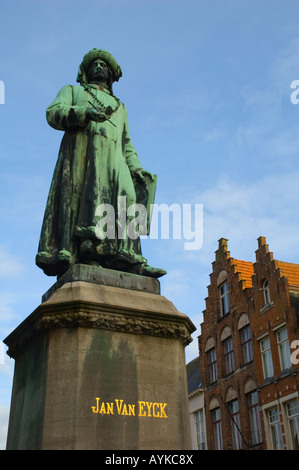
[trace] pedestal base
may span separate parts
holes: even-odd
[[[164,297],[147,289],[130,289],[128,277],[124,288],[87,281],[78,281],[71,282],[67,276],[65,281],[56,286],[37,309],[5,339],[9,355],[15,358],[15,369],[7,445],[7,449],[82,449],[142,450],[191,449],[185,357],[184,347],[191,341],[190,335],[196,329],[187,316],[182,314]],[[134,278],[135,286],[142,284],[142,279]]]

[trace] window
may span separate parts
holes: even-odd
[[[258,395],[257,391],[253,391],[255,392],[250,393],[247,398],[250,422],[251,434],[252,444],[254,445],[258,444],[262,442],[262,435],[260,415],[260,410],[258,402]]]
[[[288,334],[287,329],[285,326],[284,328],[280,329],[276,334],[279,356],[281,371],[292,368],[291,367],[291,356],[288,338]]]
[[[220,408],[215,408],[217,409],[212,410],[212,420],[213,428],[214,442],[215,450],[223,450],[222,430],[221,419],[221,415]]]
[[[251,330],[249,325],[248,325],[243,328],[240,331],[241,344],[244,364],[246,364],[253,360],[253,352],[252,345]]]
[[[233,448],[235,450],[241,449],[242,446],[240,428],[240,416],[239,409],[238,400],[234,400],[229,403],[229,409],[231,417],[232,434],[232,438]]]
[[[230,337],[223,341],[224,351],[225,364],[226,370],[226,374],[229,374],[233,372],[234,370],[234,355],[233,348],[232,337]]]
[[[271,302],[270,298],[269,283],[266,279],[263,284],[263,288],[264,300],[265,306],[269,305]]]
[[[292,446],[293,450],[298,450],[299,448],[299,408],[297,399],[292,401],[286,404],[286,413],[288,421],[290,432],[292,442]]]
[[[204,414],[202,409],[195,413],[195,424],[196,428],[197,444],[197,449],[200,450],[205,450],[206,446],[205,445],[205,433],[204,418]]]
[[[272,447],[275,450],[283,450],[283,445],[282,434],[279,416],[279,412],[277,407],[268,411],[268,419],[270,430],[271,437]]]
[[[273,368],[272,357],[269,338],[265,338],[264,340],[261,340],[260,345],[262,361],[262,365],[264,377],[264,379],[266,379],[273,376]]]
[[[217,349],[213,348],[209,350],[207,354],[208,360],[209,380],[210,385],[211,383],[216,382],[218,376],[217,371],[216,352],[216,350]]]
[[[222,314],[222,316],[226,315],[229,311],[229,303],[228,284],[226,280],[219,288],[220,294],[221,316]]]

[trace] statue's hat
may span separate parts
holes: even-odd
[[[82,62],[79,67],[77,78],[77,82],[82,83],[86,83],[87,79],[86,75],[89,67],[92,62],[96,59],[101,59],[106,62],[110,69],[111,69],[113,81],[118,81],[121,76],[122,76],[122,72],[121,68],[112,55],[108,51],[94,48],[86,54],[83,58]]]

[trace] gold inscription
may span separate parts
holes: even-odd
[[[107,402],[101,401],[100,397],[95,397],[96,405],[91,407],[93,413],[106,414],[110,415],[113,414],[129,416],[145,417],[152,418],[168,418],[165,408],[167,407],[167,403],[161,403],[144,401],[140,401],[136,404],[125,403],[123,399],[115,399],[114,402]]]

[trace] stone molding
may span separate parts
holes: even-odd
[[[147,335],[179,340],[186,347],[192,340],[191,335],[196,329],[191,321],[186,315],[179,313],[168,314],[149,311],[143,311],[123,309],[118,306],[114,308],[110,306],[81,300],[74,300],[74,301],[51,303],[43,303],[12,332],[4,341],[8,348],[7,354],[14,358],[30,345],[37,338],[55,328],[92,328],[138,335]]]

